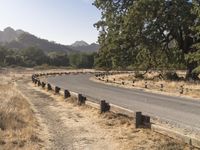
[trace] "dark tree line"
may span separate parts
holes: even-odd
[[[200,60],[200,1],[198,0],[126,0],[95,0],[94,4],[102,13],[102,19],[94,25],[101,32],[98,40],[100,45],[100,50],[95,64],[99,67],[114,68],[126,68],[129,66],[140,69],[165,69],[169,68],[180,69],[187,68],[187,73],[186,78],[198,79]]]
[[[7,49],[3,47],[0,47],[0,66],[15,66],[32,67],[44,65],[44,64],[50,66],[55,66],[59,67],[61,66],[65,67],[82,68],[93,68],[94,66],[94,58],[96,54],[94,53],[76,53],[76,52],[68,54],[64,52],[54,52],[46,53],[42,50],[34,47],[32,47],[25,49],[20,50],[12,49]]]

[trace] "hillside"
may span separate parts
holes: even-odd
[[[22,30],[16,30],[16,31],[10,27],[8,27],[6,28],[2,31],[0,31],[0,43],[10,42],[14,40],[17,40],[21,34],[27,33]]]
[[[0,40],[1,46],[3,46],[7,48],[14,49],[22,49],[30,47],[36,47],[45,51],[45,52],[58,51],[70,52],[73,51],[69,46],[63,45],[48,41],[49,40],[41,39],[39,38],[34,35],[31,34],[22,30],[15,30],[10,27],[9,27],[0,32]]]
[[[45,51],[45,52],[58,51],[70,52],[73,50],[68,46],[67,46],[51,42],[47,41],[49,40],[41,39],[33,35],[29,34],[23,34],[19,36],[17,40],[14,40],[10,42],[6,43],[5,42],[5,47],[10,48],[21,49],[31,47],[37,47]]]
[[[22,49],[32,47],[36,47],[43,50],[47,53],[50,52],[54,51],[71,52],[81,51],[82,52],[96,52],[98,49],[98,45],[96,44],[92,44],[90,45],[83,41],[78,41],[76,42],[72,45],[64,45],[53,42],[47,41],[49,40],[39,38],[34,35],[29,33],[22,30],[15,30],[10,27],[9,27],[0,32],[0,45],[11,49]]]
[[[99,49],[99,45],[95,43],[89,44],[84,41],[77,41],[71,45],[71,48],[77,50],[77,51],[86,52],[97,52]]]

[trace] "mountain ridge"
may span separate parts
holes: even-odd
[[[76,51],[85,52],[97,52],[99,48],[99,45],[94,43],[90,44],[82,40],[83,41],[77,41],[71,45],[65,45],[53,42],[51,42],[48,40],[40,38],[28,32],[21,30],[22,29],[15,30],[9,26],[2,31],[0,31],[0,45],[11,49],[23,49],[31,47],[36,47],[48,53],[49,52],[56,51],[69,52],[67,53],[74,52],[78,52]]]

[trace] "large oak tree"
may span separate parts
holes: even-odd
[[[137,65],[141,65],[147,69],[153,67],[157,68],[166,67],[169,65],[184,63],[187,68],[187,73],[186,77],[196,79],[198,74],[192,71],[198,66],[198,61],[195,59],[191,59],[191,54],[194,54],[199,50],[195,45],[200,42],[198,35],[198,28],[194,28],[194,26],[199,24],[200,20],[197,11],[194,11],[196,5],[196,9],[199,9],[199,0],[194,1],[188,0],[107,0],[109,1],[101,0],[95,0],[94,5],[103,12],[101,20],[94,25],[100,30],[99,42],[101,46],[99,54],[98,63],[101,65],[105,65],[108,67],[117,67],[115,66],[125,67],[132,64]]]

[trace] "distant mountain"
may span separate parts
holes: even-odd
[[[0,45],[4,46],[8,48],[15,49],[22,49],[32,47],[36,47],[43,50],[48,53],[49,52],[54,51],[58,51],[69,52],[74,51],[74,50],[70,48],[70,46],[58,44],[54,42],[51,42],[47,40],[43,39],[41,39],[29,33],[22,30],[15,30],[10,27],[7,28],[3,30],[5,31],[0,31]]]
[[[8,48],[15,49],[22,49],[32,47],[36,47],[43,50],[48,53],[49,52],[55,51],[70,52],[76,51],[87,52],[93,52],[98,50],[98,44],[93,44],[89,45],[89,44],[83,41],[78,41],[71,45],[64,45],[53,42],[51,42],[47,40],[36,37],[36,36],[22,30],[15,30],[10,27],[7,28],[3,30],[5,31],[0,31],[0,45]]]
[[[70,45],[72,49],[74,49],[78,51],[85,52],[97,52],[99,49],[99,45],[95,43],[89,44],[87,42],[83,41],[76,41],[76,42],[71,45]]]
[[[24,31],[20,30],[16,30],[16,31],[10,27],[8,27],[3,30],[5,31],[0,31],[0,41],[1,43],[15,41],[13,40],[17,40],[17,37],[18,39],[20,35],[26,33]]]
[[[69,52],[74,51],[68,46],[67,46],[59,44],[52,42],[47,41],[49,40],[41,39],[33,35],[29,34],[22,34],[18,39],[11,42],[5,44],[6,47],[9,48],[21,49],[31,47],[37,47],[45,51],[46,52],[58,51]]]
[[[89,44],[87,42],[83,41],[77,41],[71,45],[71,47],[75,47],[88,46]]]

